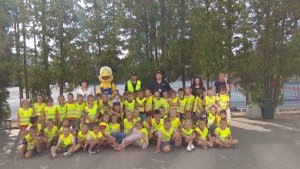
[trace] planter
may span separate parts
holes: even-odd
[[[266,98],[262,98],[261,100],[260,98],[260,102],[262,106],[261,107],[262,111],[262,115],[263,119],[274,119],[275,109],[275,105],[273,99]]]
[[[249,104],[248,106],[247,104],[246,113],[246,118],[253,119],[261,119],[262,117],[262,112],[261,108],[259,104]]]

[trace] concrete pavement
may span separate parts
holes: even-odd
[[[80,152],[69,158],[65,158],[61,156],[53,160],[47,158],[46,151],[40,158],[25,159],[21,159],[17,152],[18,146],[22,145],[17,135],[15,130],[9,135],[0,134],[0,169],[45,169],[56,168],[89,169],[138,169],[142,168],[151,169],[186,169],[196,168],[217,169],[277,169],[295,169],[300,167],[300,114],[280,114],[273,120],[252,120],[241,118],[235,118],[232,122],[232,132],[235,138],[239,140],[240,143],[237,149],[221,149],[215,148],[205,151],[199,148],[192,152],[182,152],[174,150],[168,154],[154,154],[154,146],[149,147],[145,152],[135,147],[131,147],[122,152],[115,152],[111,149],[105,149],[98,154],[92,156],[84,153]]]

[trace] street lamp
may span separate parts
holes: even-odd
[[[185,65],[184,69],[185,75],[184,88],[186,85],[186,81],[187,77],[186,79],[187,76],[186,69],[192,67],[191,65]],[[192,82],[191,81],[191,83],[192,83]]]

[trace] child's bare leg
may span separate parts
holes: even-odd
[[[198,145],[203,147],[203,146],[207,145],[205,141],[203,140],[198,140],[197,143]]]
[[[56,155],[56,146],[52,146],[50,150],[51,152],[52,157],[55,153]]]
[[[175,132],[173,137],[175,144],[175,146],[179,146],[181,141],[181,137],[179,132]]]
[[[228,140],[226,140],[222,141],[221,139],[221,141],[224,147],[229,148],[230,148],[231,144],[232,143]]]
[[[121,144],[121,147],[124,149],[128,146],[132,144],[133,141],[129,141],[125,140],[125,142]]]
[[[215,143],[221,147],[222,149],[223,145],[223,142],[221,140],[217,139],[215,139]]]
[[[37,150],[37,152],[41,152],[41,146],[42,142],[41,141],[37,141],[35,144],[35,146]]]
[[[70,154],[74,153],[79,150],[82,146],[83,145],[78,144],[77,145],[73,145],[69,148],[68,153],[70,153]]]
[[[186,137],[185,140],[186,144],[187,142],[189,147],[192,143],[193,141],[194,140],[189,137]]]
[[[211,149],[213,146],[213,140],[208,140],[207,142],[206,140],[206,145],[208,145]]]
[[[21,152],[21,157],[24,158],[26,153],[27,145],[23,144]]]
[[[88,145],[89,143],[89,151],[90,151],[98,144],[98,140],[96,139],[94,140],[89,141]]]
[[[236,139],[234,139],[231,141],[231,145],[237,145],[238,144],[238,140]]]

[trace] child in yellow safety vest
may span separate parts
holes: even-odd
[[[180,132],[182,139],[183,140],[186,145],[187,143],[187,151],[190,152],[195,149],[195,147],[193,143],[193,141],[196,137],[196,136],[192,127],[192,122],[190,120],[186,120],[184,123],[183,128],[181,128]]]
[[[187,101],[185,97],[184,96],[184,90],[185,89],[182,88],[178,89],[178,100],[180,105],[179,106],[179,111],[178,109],[180,119],[182,120],[184,117],[185,112],[186,114],[186,103]]]
[[[18,126],[20,129],[22,134],[24,132],[30,123],[30,116],[31,118],[34,114],[34,113],[33,109],[29,107],[30,103],[29,104],[29,100],[25,100],[27,99],[23,100],[22,99],[21,106],[18,110],[18,117],[17,115]]]
[[[124,112],[130,111],[133,112],[135,107],[135,101],[133,97],[133,94],[131,93],[127,93],[127,98],[124,102]]]
[[[41,139],[38,135],[38,130],[36,126],[32,126],[29,131],[29,132],[23,139],[22,153],[22,158],[30,158],[36,154],[38,156],[42,155],[41,154]]]
[[[164,120],[161,118],[161,114],[159,110],[154,110],[154,115],[152,116],[154,116],[151,120],[151,126],[150,131],[152,132],[149,132],[149,138],[152,139],[156,139],[157,137],[157,132],[163,125]]]
[[[198,117],[201,117],[201,114],[205,112],[203,102],[204,92],[201,90],[200,89],[197,93],[197,95],[195,99],[194,108],[195,115]]]
[[[193,115],[194,107],[195,97],[196,96],[192,95],[192,89],[190,88],[186,88],[185,91],[186,107],[186,112],[191,112]]]
[[[102,144],[102,143],[105,139],[102,134],[100,130],[100,126],[98,124],[94,124],[93,129],[93,131],[88,134],[87,139],[88,153],[91,154],[95,154],[99,152],[100,152],[100,147]]]
[[[173,129],[178,130],[180,127],[181,129],[181,123],[180,118],[177,117],[177,110],[174,108],[173,107],[170,111],[170,113],[169,117],[171,121],[171,126],[172,124]]]
[[[160,92],[157,90],[155,90],[154,93],[153,104],[153,108],[154,110],[158,110],[160,107],[164,107],[165,109],[164,104],[164,98],[161,98],[160,96]]]
[[[76,106],[74,101],[74,97],[72,93],[69,93],[67,96],[67,104],[66,102],[67,112],[66,110],[67,119],[68,119],[70,123],[70,127],[71,125],[74,129],[76,125]]]
[[[123,114],[122,109],[121,102],[116,101],[115,103],[114,101],[111,109],[111,112],[112,116],[116,116],[118,120],[118,122],[122,122],[121,121],[124,117],[124,112]]]
[[[89,124],[89,127],[92,128],[94,124],[94,123],[98,123],[99,113],[100,115],[99,111],[98,106],[97,104],[94,104],[94,97],[93,95],[89,95],[87,99],[87,106],[85,107],[84,116],[85,114],[86,123]]]
[[[110,109],[112,105],[112,103],[109,99],[109,97],[107,93],[103,93],[101,96],[101,100],[100,98],[99,103],[98,105],[102,116],[104,113],[105,113],[104,106],[104,105],[107,105],[107,106],[105,106],[106,108],[108,107],[108,109]],[[109,113],[107,110],[106,112]]]
[[[214,132],[214,133],[216,136],[215,143],[221,148],[225,147],[228,148],[233,147],[233,148],[237,146],[238,142],[238,140],[233,138],[231,132],[230,128],[227,126],[227,122],[226,119],[222,119],[220,123],[220,127],[217,127]]]
[[[116,140],[119,145],[126,136],[126,133],[122,132],[121,131],[121,126],[119,122],[118,124],[118,117],[116,115],[112,115],[111,119],[111,123],[110,121],[109,125],[111,133],[111,137],[112,135]]]
[[[47,121],[50,119],[52,119],[56,125],[57,123],[57,121],[56,121],[58,118],[57,119],[58,115],[58,111],[57,106],[54,105],[54,102],[52,98],[48,98],[47,101],[47,106],[44,108],[43,119],[45,119],[44,122],[44,124],[47,124]]]
[[[47,157],[52,158],[53,158],[57,157],[57,153],[59,152],[63,153],[63,156],[68,157],[72,155],[72,154],[76,152],[75,147],[76,149],[76,145],[75,138],[68,127],[64,127],[62,131],[62,133],[59,137],[58,142],[56,146],[52,146],[51,149],[51,154]]]
[[[144,96],[144,94],[142,90],[140,90],[137,92],[138,98],[137,96],[135,104],[136,108],[138,108],[140,116],[142,121],[144,121],[146,117],[145,107],[146,101],[147,100]]]
[[[68,116],[66,115],[67,111],[67,107],[65,103],[65,99],[63,95],[59,95],[58,98],[57,112],[58,111],[56,122],[57,120],[58,126],[61,126],[62,124],[63,119],[64,119]]]
[[[28,131],[29,133],[31,127],[37,127],[38,131],[38,136],[42,135],[41,134],[42,129],[42,125],[39,121],[39,117],[37,116],[34,116],[30,117],[30,123],[26,129],[27,132],[25,133],[28,134]]]
[[[48,149],[53,145],[54,145],[58,138],[58,128],[55,124],[53,119],[48,119],[47,124],[47,125],[43,130],[43,142],[45,143],[46,147],[46,149]]]
[[[111,135],[111,131],[109,123],[110,119],[110,115],[106,113],[104,115],[103,113],[102,119],[99,125],[100,125],[100,129],[103,137],[104,137],[103,145],[109,145],[115,149],[117,146],[118,145],[115,138],[112,136]]]
[[[132,132],[134,125],[135,127],[135,122],[136,122],[134,118],[135,117],[133,112],[129,111],[127,111],[126,114],[126,118],[123,119],[123,127],[124,131],[127,135],[131,133]]]
[[[156,149],[155,153],[160,153],[161,151],[165,153],[169,153],[171,151],[171,147],[170,142],[173,141],[175,142],[175,146],[176,148],[181,150],[180,146],[180,142],[181,138],[179,132],[175,132],[176,130],[177,129],[173,129],[170,118],[165,118],[163,123],[165,124],[158,130],[157,137],[157,142]]]
[[[227,120],[230,121],[231,119],[230,104],[230,100],[229,96],[226,92],[226,88],[225,87],[221,87],[219,90],[219,94],[218,92],[216,96],[216,101],[218,106],[221,110],[225,110],[227,114],[226,117],[227,115]]]
[[[89,130],[89,126],[88,124],[84,124],[82,127],[82,128],[78,133],[77,137],[78,141],[78,143],[75,147],[74,150],[76,151],[80,149],[83,149],[84,153],[87,149],[87,137],[92,131]]]
[[[204,148],[204,150],[208,150],[208,147],[213,147],[213,143],[214,141],[206,125],[206,118],[201,118],[198,120],[198,124],[194,131],[196,135],[196,136],[195,140],[197,144],[198,145]]]
[[[84,110],[85,112],[86,102],[84,102],[84,98],[83,95],[79,94],[78,93],[77,98],[75,105],[76,106],[75,113],[75,120],[76,118],[75,128],[78,128],[80,123],[80,118],[83,114]]]
[[[170,109],[173,108],[175,108],[179,116],[179,111],[180,103],[178,97],[176,97],[176,91],[172,90],[170,93],[170,97],[169,101]]]
[[[33,106],[34,114],[34,115],[39,117],[39,120],[41,120],[40,116],[41,117],[42,117],[44,110],[44,109],[46,105],[43,101],[43,96],[39,94],[39,95],[36,96],[36,104],[35,102]]]
[[[153,97],[150,89],[145,89],[145,99],[146,97],[145,106],[145,113],[152,115],[153,115]]]
[[[213,91],[211,87],[208,87],[207,90],[207,95],[204,97],[203,104],[205,108],[206,113],[209,113],[210,109],[210,107],[214,106],[217,107],[216,100],[216,98]]]
[[[137,146],[142,148],[143,150],[147,148],[149,144],[149,140],[148,133],[147,129],[144,127],[142,122],[136,122],[135,128],[134,128],[132,133],[124,138],[121,144],[120,143],[116,149],[118,151],[124,151],[124,150],[127,146],[132,145]]]

